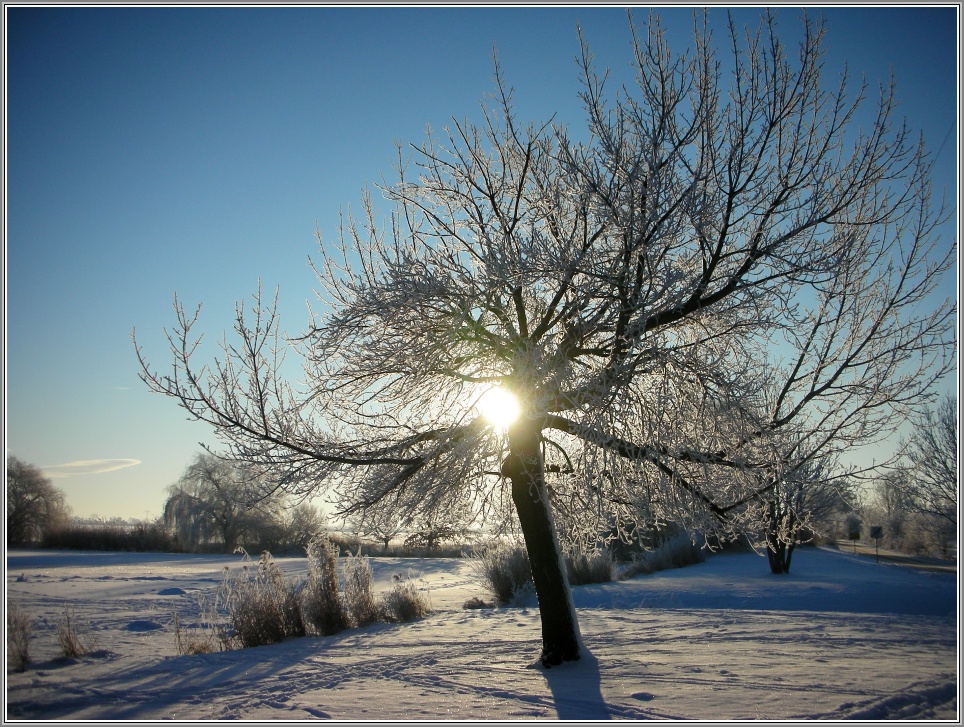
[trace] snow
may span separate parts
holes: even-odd
[[[474,578],[470,562],[456,559],[371,559],[377,590],[389,590],[396,575],[416,574],[431,596],[433,615],[411,624],[379,624],[330,637],[297,639],[266,647],[204,655],[176,656],[172,614],[191,620],[197,594],[211,591],[225,574],[244,567],[240,556],[24,551],[7,553],[6,599],[20,604],[37,619],[27,672],[6,674],[6,718],[91,720],[228,719],[263,720],[408,720],[765,719],[958,720],[957,578],[952,574],[918,571],[831,549],[803,548],[796,552],[791,575],[771,576],[765,559],[751,553],[715,555],[702,564],[618,582],[572,588],[583,639],[591,652],[578,662],[547,670],[536,666],[541,631],[537,608],[461,609],[467,598],[488,596]],[[97,652],[77,660],[57,659],[56,623],[66,604],[96,640]],[[278,563],[291,575],[305,575],[305,558],[279,558]]]

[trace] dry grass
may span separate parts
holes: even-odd
[[[178,654],[198,654],[271,644],[290,638],[311,635],[332,635],[346,628],[366,626],[377,621],[404,622],[424,618],[431,610],[430,599],[411,578],[398,580],[393,590],[379,599],[374,596],[372,572],[367,558],[359,552],[339,559],[337,546],[323,535],[308,545],[308,579],[291,583],[266,551],[255,568],[246,564],[238,577],[231,578],[226,574],[212,604],[200,603],[200,614],[191,627],[185,627],[178,614],[174,613],[174,631]],[[344,591],[339,590],[338,563],[342,565]]]
[[[57,625],[57,638],[63,657],[73,659],[85,656],[96,649],[96,643],[94,638],[88,634],[81,634],[78,630],[76,617],[72,609],[65,604],[62,615]]]
[[[337,569],[338,547],[326,536],[322,536],[311,541],[307,548],[309,563],[307,582],[304,587],[301,602],[305,620],[320,635],[333,635],[349,627],[349,621],[344,608],[339,590]]]
[[[177,650],[178,655],[204,654],[231,650],[233,637],[228,631],[217,611],[216,604],[212,602],[202,594],[197,596],[198,608],[198,614],[192,625],[186,626],[181,620],[179,615],[175,610],[173,623]]]
[[[219,598],[227,609],[234,632],[233,638],[244,648],[276,643],[291,637],[305,636],[306,631],[300,603],[302,585],[289,583],[280,568],[266,551],[261,557],[255,570],[246,565],[238,578],[225,580],[222,584]]]
[[[605,550],[600,550],[590,553],[578,552],[567,555],[565,559],[567,570],[568,582],[573,586],[609,582],[613,580],[615,564],[611,554]]]
[[[29,644],[33,622],[18,603],[9,603],[7,610],[7,632],[8,662],[16,672],[25,672],[29,661]]]

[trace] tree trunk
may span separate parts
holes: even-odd
[[[511,479],[513,501],[518,515],[527,550],[540,611],[543,639],[542,664],[546,667],[580,659],[580,639],[575,612],[550,509],[544,476],[544,464],[541,452],[540,428],[532,422],[522,418],[508,430],[510,454],[503,464],[503,475]]]
[[[787,542],[787,538],[793,538],[793,515],[792,511],[788,513],[781,511],[774,502],[770,502],[764,522],[767,555],[770,568],[773,574],[789,573],[791,559],[794,547],[794,542]]]

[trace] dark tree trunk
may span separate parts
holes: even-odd
[[[580,659],[578,626],[550,509],[544,476],[544,464],[541,451],[540,429],[531,422],[522,419],[509,430],[510,455],[503,464],[503,475],[511,479],[513,501],[518,515],[527,550],[540,611],[543,639],[542,664],[547,667]]]
[[[770,502],[764,523],[766,539],[766,550],[769,564],[772,574],[778,574],[789,573],[794,544],[786,539],[793,537],[793,512],[783,512],[778,508],[776,503]]]

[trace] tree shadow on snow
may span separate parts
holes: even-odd
[[[545,679],[552,695],[559,720],[604,720],[614,718],[601,693],[601,677],[597,659],[584,645],[581,650],[583,656],[576,662],[570,662],[551,668],[545,668],[537,661],[532,667],[539,670]]]

